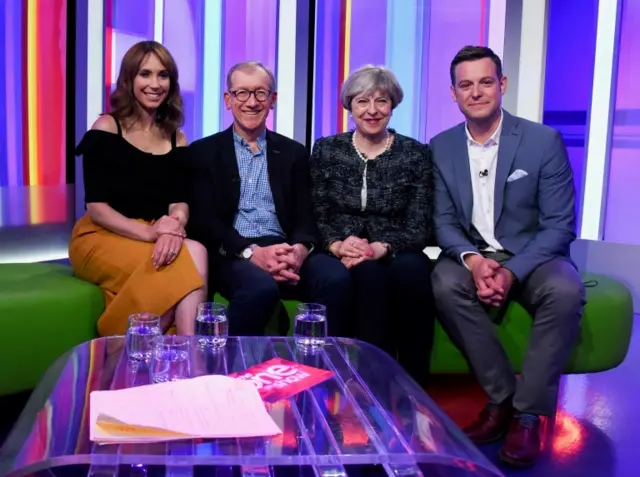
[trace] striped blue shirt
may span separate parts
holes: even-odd
[[[275,204],[270,186],[267,167],[266,130],[258,139],[258,148],[256,152],[251,151],[250,145],[234,131],[234,140],[235,150],[241,183],[241,188],[239,208],[234,220],[234,227],[242,237],[255,238],[266,236],[285,236],[276,215]]]

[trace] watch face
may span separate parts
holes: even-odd
[[[252,257],[253,253],[253,247],[247,247],[247,248],[243,250],[242,255],[243,258],[248,259]]]

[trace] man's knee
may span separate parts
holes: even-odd
[[[276,281],[271,275],[265,272],[264,274],[257,274],[248,282],[243,284],[240,288],[237,293],[245,301],[255,302],[261,306],[269,307],[269,309],[274,309],[280,299],[280,292]]]
[[[226,264],[216,269],[217,284],[219,285],[219,291],[231,302],[249,304],[252,308],[257,307],[261,308],[266,306],[270,309],[274,308],[280,298],[280,294],[278,286],[273,276],[250,262],[237,260],[230,264]]]
[[[571,270],[560,273],[550,274],[546,279],[542,285],[539,293],[542,300],[552,302],[556,306],[568,311],[582,309],[585,303],[585,292],[583,283],[577,271]]]
[[[436,265],[431,275],[431,280],[433,292],[437,300],[445,300],[455,295],[459,295],[461,292],[466,295],[475,294],[475,287],[471,273],[465,267],[450,260],[441,260]]]

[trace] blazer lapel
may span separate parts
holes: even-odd
[[[222,177],[231,179],[230,180],[229,188],[230,198],[229,204],[234,204],[234,208],[237,209],[240,201],[241,181],[237,160],[233,131],[233,125],[224,132],[221,160]]]
[[[503,122],[498,149],[498,153],[494,194],[494,226],[498,223],[503,209],[504,191],[507,179],[511,170],[522,135],[517,118],[503,110]]]
[[[454,143],[454,150],[452,156],[454,158],[455,170],[455,175],[457,179],[460,199],[464,216],[464,226],[469,230],[472,218],[473,200],[473,192],[471,179],[470,164],[467,142],[467,138],[464,123],[459,126],[457,133],[458,137]]]
[[[267,144],[267,166],[269,182],[277,215],[282,224],[282,216],[285,210],[285,198],[283,189],[284,185],[284,177],[283,162],[280,156],[282,152],[279,147],[277,139],[268,129],[266,138]]]

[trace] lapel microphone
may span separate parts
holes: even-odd
[[[483,169],[485,170],[479,171],[479,176],[480,178],[484,178],[488,176],[489,172],[488,169]]]

